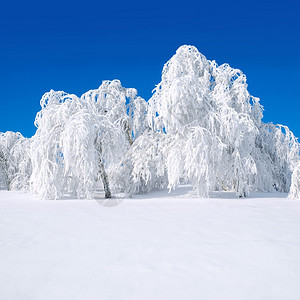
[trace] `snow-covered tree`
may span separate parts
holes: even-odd
[[[143,116],[143,99],[136,96],[136,89],[124,89],[118,80],[104,81],[98,89],[90,91],[79,97],[62,92],[51,91],[43,96],[41,103],[42,109],[37,115],[35,122],[38,130],[33,138],[31,151],[33,166],[33,173],[31,177],[31,190],[41,199],[57,199],[68,193],[75,197],[81,198],[92,197],[96,182],[101,178],[105,193],[105,197],[111,197],[111,191],[109,179],[109,170],[115,170],[114,166],[118,164],[133,143],[133,137],[138,136],[143,129],[140,120]],[[127,114],[128,107],[127,102],[138,107],[136,114]]]
[[[95,116],[101,116],[101,130],[98,131],[98,144],[97,148],[103,162],[100,166],[101,172],[102,182],[109,181],[114,191],[125,191],[131,183],[127,176],[128,171],[126,168],[127,165],[123,163],[126,154],[133,144],[134,141],[142,134],[145,129],[145,125],[146,109],[147,105],[145,100],[137,95],[136,89],[130,88],[124,88],[118,80],[112,81],[104,81],[99,89],[90,91],[86,93],[81,97],[87,104],[90,111],[93,111]],[[106,168],[107,172],[103,172]]]
[[[149,101],[149,122],[154,131],[164,132],[169,140],[164,152],[169,181],[169,187],[174,187],[179,183],[179,179],[183,177],[193,183],[200,196],[208,196],[208,192],[220,185],[229,188],[234,187],[240,196],[246,195],[250,181],[250,176],[255,174],[256,170],[251,153],[258,130],[251,116],[250,95],[247,90],[246,80],[241,71],[233,69],[226,65],[218,67],[216,63],[208,61],[194,46],[181,46],[176,53],[165,65],[162,74],[162,80],[154,90],[154,94]]]
[[[254,185],[255,189],[263,191],[271,191],[288,192],[291,185],[291,178],[292,172],[296,165],[299,159],[299,144],[297,139],[287,126],[277,125],[270,123],[265,124],[263,123],[260,128],[260,132],[256,140],[256,146],[254,154],[255,159],[258,171]]]
[[[288,197],[291,199],[300,199],[300,160],[294,169],[294,170],[292,174],[291,185]]]
[[[162,80],[155,89],[152,97],[149,101],[149,116],[148,120],[149,124],[155,132],[160,132],[166,134],[165,143],[161,145],[166,167],[169,185],[169,189],[174,188],[183,178],[192,182],[200,196],[208,196],[208,186],[214,186],[215,176],[213,173],[217,170],[211,167],[216,167],[223,145],[221,141],[215,133],[220,126],[220,121],[217,114],[217,103],[213,101],[211,93],[211,82],[210,63],[195,47],[185,46],[181,46],[177,51],[175,55],[165,64],[162,74]],[[218,155],[210,149],[220,152]]]
[[[31,139],[22,137],[17,140],[17,141],[11,151],[14,166],[16,171],[13,178],[11,182],[11,190],[17,190],[28,191],[30,184],[30,179],[32,172],[32,165],[30,152],[31,146]]]
[[[29,178],[31,174],[31,164],[30,160],[29,151],[30,140],[25,138],[19,133],[9,131],[4,133],[0,133],[0,186],[8,190],[16,189],[21,190],[27,190],[29,183]]]
[[[252,152],[255,146],[255,139],[258,134],[257,124],[258,120],[254,120],[255,115],[252,111],[256,110],[256,117],[259,118],[261,110],[260,109],[259,101],[256,97],[255,102],[256,106],[252,107],[251,102],[252,98],[247,89],[246,77],[240,70],[231,68],[227,63],[218,67],[215,62],[211,62],[213,83],[211,88],[214,101],[218,103],[219,110],[218,113],[221,125],[218,134],[221,140],[226,146],[223,153],[222,166],[218,173],[218,177],[223,188],[228,189],[234,188],[239,196],[247,196],[249,192],[249,188],[251,183],[251,177],[255,176],[256,172],[256,165],[252,156]]]
[[[227,64],[219,65],[214,61],[207,60],[195,47],[186,45],[180,47],[172,58],[164,65],[161,82],[157,85],[148,103],[138,95],[135,89],[124,88],[118,80],[104,81],[98,89],[91,90],[79,97],[61,91],[57,92],[52,90],[41,98],[41,111],[37,114],[35,122],[37,129],[36,134],[30,139],[25,139],[18,133],[6,133],[0,135],[0,184],[8,189],[28,189],[29,183],[31,191],[43,199],[59,199],[66,193],[79,198],[91,198],[98,182],[102,182],[106,198],[111,197],[112,192],[122,191],[128,194],[143,193],[164,188],[173,189],[180,183],[191,183],[201,197],[208,197],[212,190],[234,190],[239,197],[247,196],[250,190],[287,192],[292,184],[290,197],[298,197],[299,142],[286,126],[262,122],[263,110],[259,99],[250,95],[245,75],[241,70],[232,68]]]
[[[128,195],[147,193],[153,190],[158,190],[167,188],[168,184],[167,175],[165,169],[165,162],[163,158],[162,148],[161,144],[165,143],[165,138],[163,134],[154,132],[148,129],[136,139],[135,139],[131,147],[122,161],[114,175],[114,181],[116,185],[119,185],[119,190],[124,192]]]
[[[165,143],[161,145],[170,187],[174,188],[182,178],[192,183],[200,196],[208,196],[209,192],[215,189],[235,190],[238,196],[247,196],[250,189],[269,191],[274,190],[285,191],[289,184],[294,162],[299,157],[299,144],[287,127],[279,125],[266,124],[262,123],[263,109],[257,98],[249,94],[245,75],[240,70],[232,68],[227,64],[218,66],[215,61],[208,61],[194,46],[182,46],[177,50],[175,55],[166,63],[163,69],[161,81],[154,90],[154,94],[149,101],[149,124],[154,132],[165,133]],[[265,137],[271,141],[265,142]]]

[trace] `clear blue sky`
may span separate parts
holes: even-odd
[[[17,1],[0,5],[0,131],[18,131],[29,138],[36,130],[33,124],[35,115],[40,108],[39,101],[43,94],[51,89],[74,93],[79,96],[87,90],[97,88],[103,80],[121,79],[123,86],[136,88],[142,97],[149,99],[152,90],[159,81],[163,65],[175,52],[178,47],[183,44],[195,45],[209,60],[215,59],[219,65],[226,62],[233,67],[241,69],[247,76],[250,94],[260,98],[265,108],[264,121],[271,121],[288,125],[300,138],[300,7],[299,0],[273,1],[217,1],[156,1],[83,1],[79,3],[53,0],[36,2],[28,1]]]

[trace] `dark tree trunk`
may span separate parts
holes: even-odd
[[[102,159],[100,159],[99,164],[99,171],[103,185],[105,193],[105,198],[111,198],[111,192],[110,190],[108,177],[106,172],[104,166]]]
[[[95,147],[98,154],[98,171],[100,175],[103,185],[105,193],[105,198],[111,198],[111,189],[110,191],[108,176],[105,169],[103,161],[102,152],[102,146],[101,142],[98,141],[98,137],[96,137],[95,142]]]

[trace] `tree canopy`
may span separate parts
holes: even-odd
[[[179,48],[174,56],[164,65],[161,81],[154,89],[152,97],[147,101],[138,96],[135,89],[122,87],[120,80],[104,81],[99,88],[87,92],[80,97],[60,91],[56,92],[52,90],[44,95],[41,100],[41,109],[35,118],[36,134],[28,140],[18,133],[7,132],[0,135],[0,184],[7,189],[29,190],[42,199],[58,199],[67,194],[78,198],[91,198],[99,183],[104,187],[105,197],[111,197],[112,193],[122,191],[129,195],[167,188],[170,190],[183,183],[191,183],[200,197],[208,197],[210,192],[216,190],[234,190],[239,197],[247,196],[250,190],[287,192],[291,189],[290,197],[299,198],[300,177],[299,172],[299,142],[287,126],[263,123],[263,109],[259,99],[250,95],[245,74],[240,70],[232,68],[227,64],[219,65],[214,61],[207,60],[195,47],[184,45]]]

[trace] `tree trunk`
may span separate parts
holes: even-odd
[[[102,147],[101,142],[99,142],[97,137],[96,136],[95,143],[95,147],[97,151],[98,155],[98,171],[100,175],[103,185],[105,193],[105,198],[111,198],[111,189],[110,191],[108,176],[105,169],[103,161],[102,152]]]
[[[109,185],[108,177],[106,172],[104,166],[102,158],[99,161],[99,171],[102,181],[105,193],[105,198],[111,198],[111,193]]]
[[[131,128],[130,128],[128,120],[126,120],[124,124],[124,129],[126,133],[127,139],[129,143],[130,146],[134,145],[133,144],[133,140],[131,132]]]

